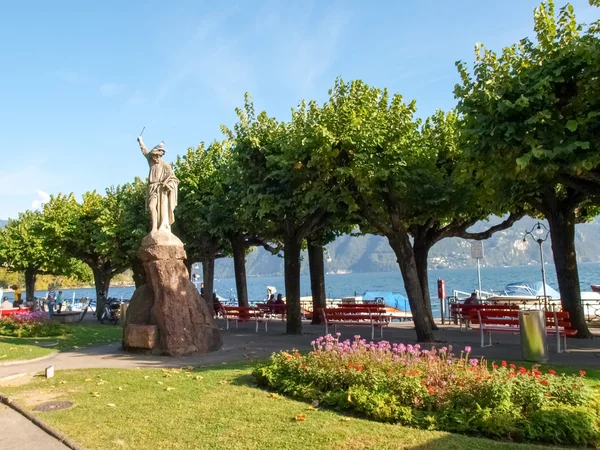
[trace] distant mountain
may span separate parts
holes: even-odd
[[[395,256],[385,237],[370,235],[355,237],[345,234],[326,246],[330,259],[326,255],[325,268],[327,272],[364,272],[397,271],[398,267]],[[489,239],[483,242],[485,257],[482,261],[482,266],[495,267],[539,264],[539,249],[537,243],[530,240],[523,242],[524,231],[532,229],[538,220],[527,217],[517,222],[509,229],[496,233]],[[450,268],[473,267],[470,250],[470,241],[458,238],[450,238],[441,241],[433,247],[430,253],[429,268]],[[576,226],[576,243],[578,262],[600,262],[600,217],[593,222]],[[283,275],[283,257],[274,256],[261,248],[253,250],[247,257],[247,276]],[[234,277],[232,260],[228,258],[216,261],[216,276],[220,278]],[[482,231],[492,225],[500,222],[501,218],[493,218],[488,222],[479,222],[469,231]],[[552,261],[551,241],[550,238],[543,244],[546,261]],[[307,254],[303,252],[302,273],[308,273]]]
[[[0,218],[0,228],[4,228],[8,222],[8,220],[1,220]]]

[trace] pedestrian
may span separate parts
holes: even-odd
[[[53,318],[56,298],[56,294],[54,290],[54,286],[52,285],[48,285],[48,291],[46,301],[48,307],[48,311],[51,318]]]

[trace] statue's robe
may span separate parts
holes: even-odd
[[[150,167],[149,180],[147,189],[146,204],[146,209],[149,210],[150,199],[157,198],[157,205],[159,217],[162,213],[162,208],[163,202],[167,202],[168,220],[169,225],[173,224],[174,220],[174,210],[177,205],[177,190],[179,181],[175,176],[172,167],[166,162],[161,159],[157,163],[153,165],[151,153],[146,155]],[[158,225],[164,222],[163,217],[160,217]]]

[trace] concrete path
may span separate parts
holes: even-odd
[[[51,364],[57,370],[66,370],[84,368],[154,368],[192,366],[196,367],[231,362],[260,360],[269,356],[272,352],[294,348],[305,350],[310,348],[310,342],[325,333],[325,327],[305,324],[304,328],[305,334],[297,336],[285,335],[285,324],[278,321],[269,324],[269,332],[265,333],[264,328],[255,333],[253,324],[241,324],[239,330],[223,331],[224,346],[222,350],[207,355],[176,358],[127,354],[120,349],[120,344],[116,344],[84,348],[78,351],[59,353],[52,358],[40,361],[17,365],[0,367],[0,385],[13,384],[26,382],[28,377],[17,377],[21,374],[33,375],[42,371]],[[522,361],[519,335],[497,333],[492,335],[493,346],[482,349],[479,344],[479,333],[475,331],[459,331],[455,325],[445,325],[436,334],[437,346],[452,345],[457,354],[467,346],[471,346],[473,357],[485,357],[490,360]],[[567,364],[584,367],[600,367],[600,339],[584,340],[568,339],[569,353],[557,354],[555,340],[549,337],[550,364]],[[411,323],[395,323],[384,331],[384,339],[393,342],[416,343],[414,330]],[[357,334],[370,338],[370,328],[349,326],[339,328],[343,338],[352,338]],[[593,331],[600,337],[600,330]],[[7,380],[7,376],[16,378]]]
[[[5,450],[36,450],[40,449],[47,450],[66,450],[69,448],[53,437],[49,435],[44,431],[20,414],[7,406],[0,404],[0,449]]]

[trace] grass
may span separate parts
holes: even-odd
[[[46,413],[35,413],[85,447],[97,449],[300,449],[477,449],[540,449],[548,447],[514,444],[440,432],[420,430],[351,417],[327,410],[312,410],[308,404],[288,399],[259,389],[254,385],[250,365],[227,365],[203,369],[145,369],[129,370],[105,369],[61,371],[53,379],[36,378],[33,382],[23,386],[3,388],[4,392],[31,409],[38,403],[53,399],[71,401],[75,404],[70,409]]]
[[[85,346],[105,344],[121,340],[122,334],[122,329],[120,326],[80,323],[66,325],[72,333],[62,336],[39,338],[19,338],[0,336],[0,363],[7,361],[18,360],[26,360],[45,356],[56,351],[64,351],[75,350]],[[57,342],[57,345],[50,347],[43,346]]]

